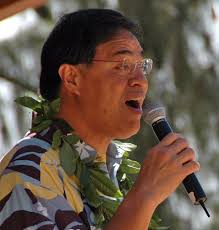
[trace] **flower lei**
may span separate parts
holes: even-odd
[[[90,205],[94,208],[95,224],[98,227],[102,227],[107,223],[108,223],[116,211],[123,198],[134,184],[134,175],[138,174],[140,169],[140,164],[136,161],[129,159],[129,152],[136,148],[136,146],[130,143],[125,143],[117,141],[114,141],[115,144],[125,151],[120,167],[117,173],[117,179],[119,184],[119,188],[114,184],[106,174],[106,172],[97,167],[103,162],[98,162],[92,159],[86,158],[81,160],[78,152],[75,148],[75,145],[80,139],[74,132],[72,128],[63,120],[59,119],[57,120],[54,115],[59,112],[60,104],[60,98],[54,100],[50,102],[41,98],[37,101],[31,97],[25,96],[16,99],[15,102],[31,109],[38,115],[33,118],[31,131],[36,132],[40,132],[50,126],[55,120],[59,127],[53,135],[52,144],[52,149],[59,150],[60,156],[60,162],[65,172],[69,175],[74,175],[80,180],[80,190],[82,194],[87,200]],[[161,220],[158,216],[154,214],[150,222],[149,229],[169,229],[166,227],[162,227],[158,224]],[[110,196],[110,199],[106,198]]]

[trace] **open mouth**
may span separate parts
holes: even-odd
[[[129,100],[125,102],[126,105],[131,108],[137,110],[141,110],[141,106],[139,102],[136,100]]]

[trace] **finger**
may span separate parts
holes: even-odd
[[[188,143],[186,139],[181,137],[178,137],[170,146],[169,144],[169,148],[168,150],[169,154],[180,154],[180,151],[181,153],[184,149],[188,148]]]
[[[189,162],[184,164],[183,166],[184,172],[185,170],[186,175],[188,175],[192,173],[200,170],[200,166],[199,162],[195,161],[191,161]]]
[[[162,139],[160,143],[162,143],[160,144],[166,146],[170,145],[179,138],[182,137],[180,134],[176,133],[170,133]]]
[[[184,164],[188,163],[190,161],[195,161],[195,154],[193,149],[191,148],[187,148],[185,149],[179,153],[176,157],[177,161],[178,162],[183,165]]]

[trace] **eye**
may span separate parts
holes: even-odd
[[[133,67],[133,65],[131,61],[127,59],[124,59],[122,66],[124,71],[128,72],[132,72],[131,71]]]
[[[119,70],[123,70],[124,66],[123,68],[123,62],[121,61],[122,62],[117,62],[114,67],[115,69]]]
[[[123,69],[126,70],[130,69],[130,63],[127,61],[126,60],[123,64]]]

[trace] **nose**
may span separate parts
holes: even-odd
[[[146,92],[148,88],[148,81],[146,77],[142,71],[141,69],[136,69],[133,74],[132,77],[129,78],[129,86],[132,87],[139,87],[145,90]]]

